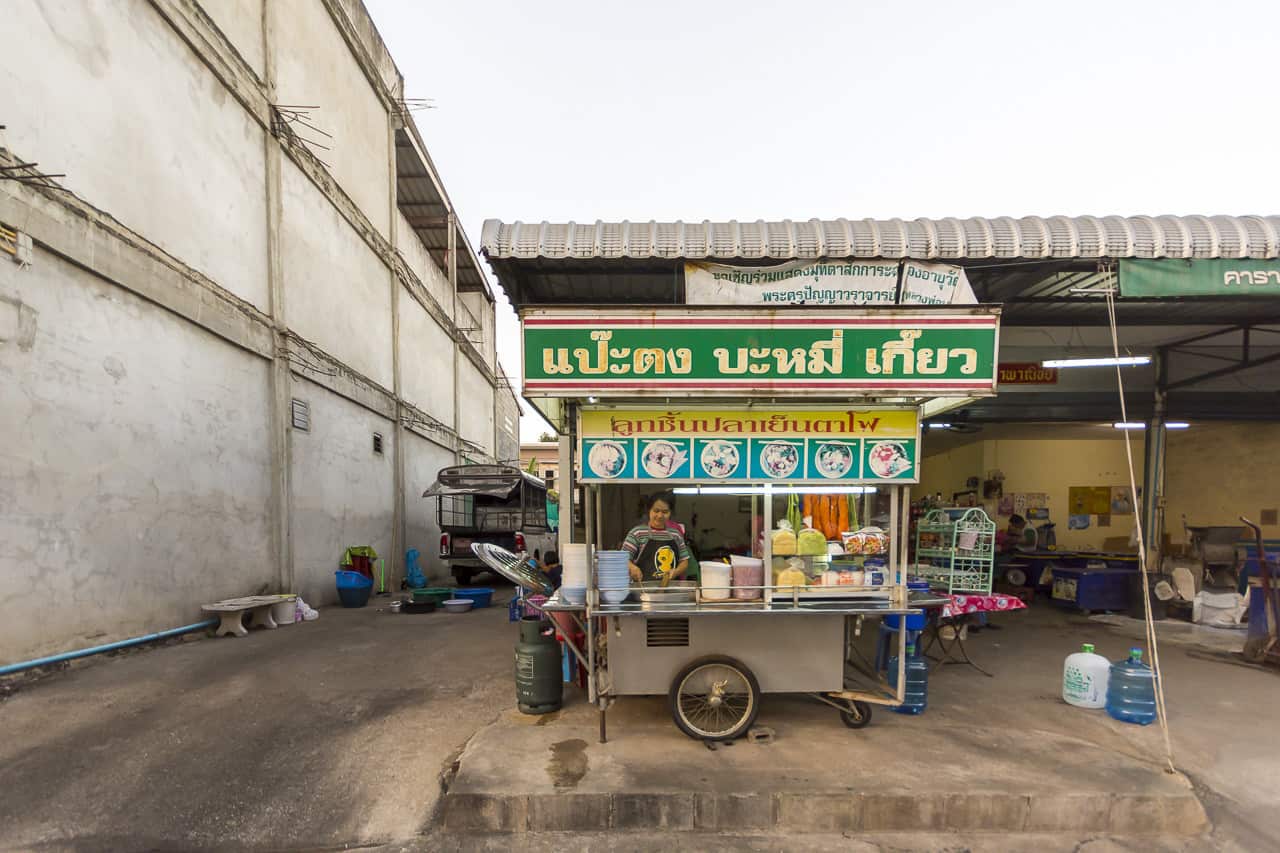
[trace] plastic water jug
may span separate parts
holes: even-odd
[[[890,709],[897,713],[917,715],[925,711],[927,703],[928,661],[921,656],[917,655],[913,644],[908,644],[906,652],[905,685],[903,705]],[[888,684],[896,690],[896,682],[898,674],[898,657],[895,655],[888,660]]]
[[[1131,648],[1128,659],[1111,664],[1106,704],[1107,713],[1117,720],[1144,725],[1151,724],[1157,717],[1155,694],[1155,678],[1153,670],[1142,661],[1142,649]]]
[[[1108,686],[1112,663],[1104,657],[1094,653],[1094,645],[1082,644],[1081,651],[1068,656],[1064,664],[1062,694],[1064,700],[1069,704],[1088,709],[1103,709],[1107,704]]]
[[[700,564],[701,574],[701,590],[703,598],[709,600],[729,600],[732,580],[732,571],[730,566],[722,563],[709,562]]]

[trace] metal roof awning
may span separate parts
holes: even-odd
[[[919,260],[1161,258],[1275,258],[1280,247],[1280,216],[1080,216],[886,220],[865,219],[699,222],[504,223],[496,219],[484,222],[481,247],[490,259],[766,259],[785,260],[828,257],[911,258]]]
[[[448,198],[420,142],[407,126],[395,130],[397,181],[397,206],[440,269],[447,271],[450,223]],[[457,282],[459,292],[483,292],[492,303],[493,295],[479,264],[478,258],[455,215],[453,223],[457,253]]]

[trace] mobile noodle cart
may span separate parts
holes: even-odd
[[[593,576],[583,605],[552,597],[543,610],[570,616],[586,636],[586,648],[576,653],[587,672],[588,699],[598,708],[603,742],[607,707],[622,696],[666,695],[675,724],[689,736],[706,741],[730,740],[747,733],[767,693],[805,693],[837,709],[846,725],[858,729],[870,721],[872,705],[900,706],[905,688],[906,619],[898,619],[896,687],[850,678],[849,644],[867,616],[917,614],[934,597],[906,589],[909,488],[919,480],[920,418],[956,399],[994,394],[999,313],[997,308],[741,308],[629,306],[625,308],[526,308],[522,313],[525,396],[570,435],[574,456],[563,496],[583,486],[584,541],[589,555],[600,544],[600,492],[626,483],[693,494],[751,496],[754,543],[763,535],[764,583],[725,599],[693,584],[637,588],[619,605],[602,601]],[[863,495],[887,494],[889,510],[887,567],[858,586],[783,586],[771,582],[774,497],[800,493]]]

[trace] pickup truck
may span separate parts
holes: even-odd
[[[436,482],[424,492],[423,497],[437,499],[437,519],[440,530],[439,556],[459,586],[470,585],[474,576],[490,570],[472,553],[471,546],[478,542],[491,543],[516,553],[524,552],[538,560],[549,550],[556,550],[557,533],[548,525],[546,486],[541,479],[511,466],[474,464],[447,467],[439,471]]]

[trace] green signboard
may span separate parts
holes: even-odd
[[[1205,296],[1238,296],[1280,295],[1280,259],[1120,259],[1120,292],[1122,297]]]
[[[999,313],[995,308],[953,308],[929,310],[807,309],[719,309],[706,311],[647,307],[623,309],[528,309],[522,315],[525,395],[549,397],[609,396],[748,397],[763,393],[791,396],[843,395],[984,396],[995,394]]]

